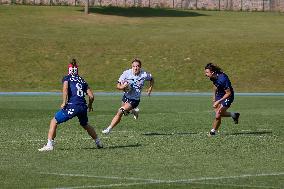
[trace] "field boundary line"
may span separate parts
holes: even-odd
[[[249,185],[245,185],[239,184],[241,185],[235,184],[229,184],[213,183],[208,183],[200,182],[196,182],[192,181],[194,182],[190,182],[188,183],[194,184],[207,185],[222,186],[235,187],[250,188],[264,188],[268,189],[266,188],[275,189],[280,189],[279,187],[269,186],[263,186]]]
[[[229,179],[242,178],[253,177],[270,176],[277,176],[284,175],[284,172],[281,172],[277,173],[270,173],[254,174],[248,174],[232,176],[216,177],[203,177],[192,179],[185,179],[169,181],[169,182],[173,183],[175,182],[179,183],[177,182],[191,182],[195,181],[212,180],[218,180]]]
[[[109,179],[118,180],[131,180],[140,181],[138,180],[143,181],[153,182],[157,182],[160,180],[152,179],[137,178],[133,177],[123,177],[107,176],[99,176],[93,175],[77,174],[73,174],[57,173],[47,173],[49,172],[45,173],[43,172],[39,174],[53,175],[62,176],[76,177],[80,177],[95,178]]]
[[[82,186],[66,187],[61,187],[51,188],[54,189],[74,189],[89,188],[97,188],[112,187],[127,186],[142,185],[150,184],[155,183],[157,182],[141,182],[139,183],[131,183],[115,184],[102,185],[98,185]]]
[[[147,179],[141,178],[127,177],[123,177],[103,176],[90,175],[80,174],[75,174],[55,173],[41,173],[39,174],[55,175],[59,176],[80,177],[101,178],[105,179],[124,180],[125,180],[146,181],[144,182],[135,183],[117,184],[102,185],[84,186],[64,187],[60,187],[55,189],[71,189],[88,188],[109,187],[126,186],[137,185],[146,184],[144,185],[151,184],[161,184],[166,183],[164,184],[175,183],[185,183],[206,184],[213,184],[214,186],[214,183],[209,183],[195,182],[198,181],[219,180],[228,179],[244,178],[251,177],[272,176],[277,176],[284,175],[284,172],[279,172],[277,173],[271,173],[251,174],[246,174],[233,176],[215,177],[204,177],[188,179],[172,180],[167,180]],[[268,188],[266,187],[272,188],[277,188],[279,187],[275,187],[265,186],[265,187],[259,186],[239,185],[232,185],[222,184],[220,185],[227,186],[232,186],[247,187]]]

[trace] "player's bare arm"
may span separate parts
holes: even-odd
[[[68,82],[66,81],[64,81],[63,85],[62,94],[62,98],[63,102],[62,103],[61,108],[64,108],[66,105],[68,101]]]
[[[94,101],[94,95],[91,89],[89,87],[87,90],[87,94],[89,99],[88,104],[88,110],[89,112],[93,111],[93,106],[92,105]]]
[[[147,95],[150,96],[154,85],[154,78],[153,78],[149,81],[150,83],[150,85],[148,89],[147,90]]]
[[[213,85],[213,89],[212,102],[214,103],[215,102],[215,98],[216,92],[217,89],[215,85]]]

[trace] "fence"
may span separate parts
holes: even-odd
[[[196,9],[213,10],[224,10],[247,11],[279,11],[284,12],[284,0],[89,0],[89,6],[109,6],[130,7],[134,7],[169,8]],[[0,0],[0,4],[19,4],[42,5],[62,5],[83,6],[87,0]]]

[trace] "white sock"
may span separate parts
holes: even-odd
[[[108,126],[107,129],[108,130],[110,131],[112,128],[111,126]]]
[[[230,113],[232,118],[236,118],[236,114],[233,112]]]
[[[217,131],[215,129],[211,129],[211,132],[215,133]]]
[[[53,146],[54,144],[54,140],[48,139],[47,146]]]

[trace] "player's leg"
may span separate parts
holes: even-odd
[[[132,114],[133,114],[133,117],[136,121],[138,119],[139,113],[139,108],[137,107],[133,109],[129,112]]]
[[[232,117],[233,120],[235,124],[238,124],[240,115],[240,113],[236,112],[230,112],[224,111],[226,112],[222,112],[221,116],[224,117]],[[230,107],[234,100],[234,97],[231,97],[227,99],[222,102],[222,106],[227,107],[227,109]]]
[[[40,151],[49,151],[53,150],[54,144],[54,140],[56,136],[57,122],[55,118],[52,118],[51,122],[50,120],[50,125],[48,133],[48,139],[47,144],[42,147],[43,148],[37,149]]]
[[[129,112],[132,108],[131,104],[127,102],[123,103],[122,102],[122,106],[119,109],[116,114],[113,118],[110,124],[107,128],[102,131],[102,133],[107,134],[109,134],[114,127],[120,122],[123,115],[125,115],[125,116],[129,114]]]
[[[233,120],[235,124],[238,124],[240,115],[240,113],[236,112],[224,112],[222,115],[222,117],[232,117]]]
[[[94,127],[91,126],[88,122],[87,110],[88,109],[84,108],[77,117],[78,117],[80,124],[94,140],[96,144],[97,147],[99,148],[103,148],[103,146],[94,128]]]
[[[136,121],[138,118],[139,114],[139,110],[138,106],[140,102],[140,100],[130,100],[129,103],[131,104],[132,108],[130,111],[131,114],[133,114],[133,117]]]
[[[50,122],[50,125],[48,133],[48,139],[47,144],[40,149],[37,150],[42,151],[50,151],[54,149],[55,140],[57,127],[59,124],[65,122],[73,117],[73,115],[72,117],[73,112],[70,113],[70,110],[68,115],[68,109],[62,109],[56,113],[54,117]]]
[[[220,105],[214,109],[215,111],[215,119],[214,119],[211,131],[209,132],[209,136],[216,135],[216,133],[218,130],[221,124],[221,122],[222,114],[223,116],[229,107],[225,107],[222,105]]]

